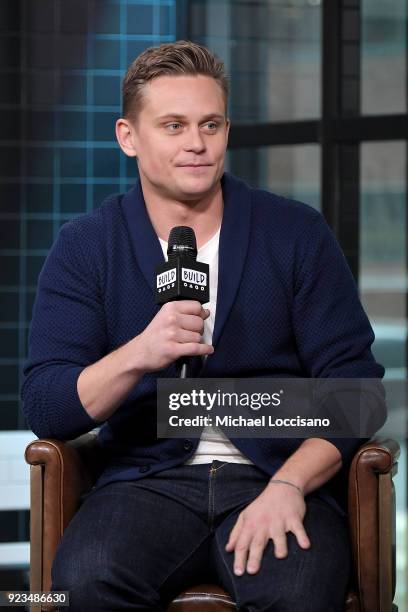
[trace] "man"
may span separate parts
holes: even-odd
[[[52,590],[70,590],[71,610],[163,610],[178,592],[206,575],[228,589],[239,610],[342,611],[351,567],[346,517],[340,493],[333,485],[346,470],[361,440],[327,439],[228,439],[221,429],[204,428],[200,441],[156,438],[156,378],[177,376],[176,361],[183,356],[202,356],[205,362],[198,374],[203,377],[382,377],[384,371],[369,351],[374,337],[343,255],[321,215],[309,206],[257,190],[223,171],[230,123],[227,117],[228,84],[221,61],[200,45],[181,41],[145,50],[131,65],[123,83],[123,116],[116,124],[117,139],[126,156],[136,157],[140,179],[127,194],[110,196],[97,211],[64,224],[41,272],[30,335],[30,353],[22,391],[26,418],[36,435],[69,440],[100,425],[99,440],[107,455],[106,468],[70,523],[60,543],[52,571]],[[171,227],[189,225],[196,232],[200,261],[209,261],[212,284],[209,309],[190,299],[169,303],[160,308],[154,304],[154,267],[163,260]]]

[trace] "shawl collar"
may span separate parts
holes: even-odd
[[[250,228],[251,198],[251,188],[244,182],[229,173],[225,172],[221,179],[224,207],[219,246],[219,264],[217,302],[215,324],[213,334],[213,346],[217,344],[230,311],[233,305],[241,278],[248,248]],[[121,204],[128,227],[132,245],[139,266],[154,296],[155,266],[165,261],[163,255],[159,240],[150,221],[145,204],[140,178],[133,187],[123,197]]]

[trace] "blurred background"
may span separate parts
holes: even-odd
[[[407,151],[408,129],[407,102],[407,66],[408,0],[34,0],[1,0],[0,5],[0,469],[0,589],[29,589],[29,469],[23,458],[25,446],[35,437],[28,429],[19,406],[19,389],[38,274],[61,225],[72,217],[91,211],[110,193],[127,191],[137,176],[135,162],[121,154],[114,135],[115,120],[120,116],[120,84],[128,65],[146,47],[184,38],[205,44],[222,58],[231,77],[230,115],[232,126],[226,169],[257,186],[308,202],[321,211],[337,235],[359,287],[362,300],[376,335],[374,354],[386,369],[386,379],[404,381],[407,377]],[[395,482],[397,498],[397,602],[400,612],[407,612],[407,536],[406,403],[401,401],[399,407],[401,457]]]

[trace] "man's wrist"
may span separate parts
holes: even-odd
[[[275,475],[269,481],[267,487],[270,491],[274,487],[278,485],[282,485],[282,486],[296,489],[301,495],[305,496],[305,490],[303,486],[294,480],[287,478],[282,478]]]
[[[136,336],[121,348],[125,351],[125,370],[128,372],[138,376],[139,379],[148,371],[144,368],[143,361],[143,355],[141,351],[140,346],[139,336]]]

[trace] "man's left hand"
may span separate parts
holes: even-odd
[[[228,553],[235,550],[234,571],[235,575],[242,575],[246,569],[248,573],[254,574],[259,570],[264,549],[271,538],[274,542],[275,556],[279,558],[287,557],[287,546],[286,533],[290,531],[294,534],[300,547],[307,550],[311,544],[303,525],[303,519],[306,512],[306,505],[302,493],[294,488],[285,484],[275,483],[270,483],[258,497],[241,512],[231,532],[225,548]]]

